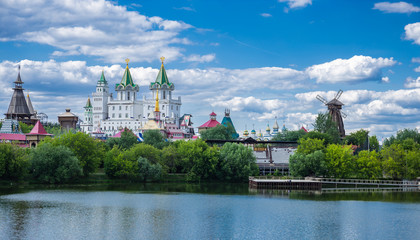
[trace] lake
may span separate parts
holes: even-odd
[[[146,184],[49,187],[0,187],[0,239],[420,239],[420,191],[397,191],[353,192],[338,193],[334,192],[259,191],[249,190],[247,184]]]

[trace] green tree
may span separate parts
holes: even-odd
[[[392,177],[390,178],[397,179],[402,179],[404,176],[406,171],[405,151],[401,144],[397,144],[395,143],[385,147],[380,152],[382,159],[382,165],[385,176]]]
[[[110,149],[111,149],[116,145],[122,149],[128,149],[135,145],[138,141],[137,142],[137,137],[128,129],[126,127],[122,133],[120,138],[115,137],[111,137],[107,139],[106,143]]]
[[[22,122],[19,122],[19,126],[23,134],[24,133],[31,133],[29,132],[33,129],[34,125],[29,125]]]
[[[215,127],[208,129],[202,132],[201,133],[200,135],[201,139],[206,140],[233,140],[233,135],[236,134],[236,133],[230,123],[226,128],[225,126],[220,124]]]
[[[223,180],[234,181],[247,181],[249,176],[259,175],[258,167],[256,163],[256,159],[253,153],[252,149],[248,148],[243,145],[232,143],[227,142],[223,146],[220,151],[220,171],[217,172],[219,179]]]
[[[382,172],[381,163],[379,158],[379,154],[375,151],[371,151],[363,150],[365,151],[360,151],[356,158],[356,162],[357,176],[358,178],[369,179],[377,179],[382,177]]]
[[[405,178],[408,179],[415,179],[418,177],[420,177],[420,152],[417,148],[417,150],[412,150],[407,152],[405,156],[406,162],[406,169]]]
[[[346,136],[345,141],[348,143],[346,144],[350,144],[358,146],[363,147],[363,146],[367,140],[369,132],[369,131],[362,129],[359,130],[355,132],[349,134],[351,135]]]
[[[325,153],[321,150],[317,150],[306,155],[302,153],[297,152],[291,156],[290,155],[289,164],[290,172],[292,176],[300,177],[313,176],[325,176],[327,172],[327,169],[325,161]]]
[[[413,139],[416,143],[420,143],[420,133],[415,129],[406,129],[402,130],[399,130],[394,138],[394,136],[392,136],[384,141],[384,146],[389,146],[394,143],[401,143],[406,139],[410,138]]]
[[[66,183],[71,182],[77,179],[82,175],[82,169],[77,158],[69,148],[64,146],[54,146],[50,143],[46,143],[38,146],[37,148],[32,151],[30,159],[30,167],[33,178],[41,182],[54,184],[55,183]]]
[[[198,139],[193,141],[177,141],[173,143],[176,147],[180,162],[180,166],[181,172],[187,173],[187,180],[192,181],[197,181],[205,179],[212,179],[216,178],[216,172],[219,159],[219,152],[217,147],[211,147],[206,144],[202,139]]]
[[[342,146],[337,144],[330,144],[326,149],[325,157],[326,163],[328,167],[328,174],[333,177],[338,178],[347,178],[351,177],[354,173],[355,169],[355,163],[353,155],[353,151],[349,145]]]
[[[299,144],[296,152],[299,153],[306,155],[314,152],[320,150],[324,150],[325,148],[324,144],[324,140],[307,138],[303,138],[299,140]]]
[[[141,181],[145,181],[150,180],[155,181],[160,179],[162,175],[162,167],[159,163],[155,164],[153,164],[148,160],[142,157],[139,157],[137,161],[137,166],[138,170],[136,172],[136,179]]]
[[[372,136],[370,136],[369,139],[369,145],[370,151],[377,151],[378,153],[379,149],[379,142],[376,136],[374,135]]]
[[[315,139],[324,140],[324,145],[326,146],[334,142],[333,141],[332,137],[329,134],[323,133],[316,131],[310,131],[301,138],[305,139],[309,138],[311,139]]]
[[[52,140],[52,144],[56,146],[60,145],[68,147],[75,155],[79,161],[80,166],[82,167],[84,176],[88,176],[88,175],[96,170],[105,154],[106,150],[103,145],[99,143],[99,141],[92,138],[87,134],[80,132],[75,133],[69,132],[53,139]]]
[[[181,173],[182,169],[181,168],[181,160],[176,148],[175,144],[171,144],[163,149],[162,152],[162,156],[161,161],[162,165],[166,166],[168,170],[169,173]]]
[[[161,157],[162,151],[157,148],[154,147],[154,146],[142,143],[136,145],[132,148],[130,150],[134,155],[135,159],[141,157],[145,158],[154,164],[158,163],[161,161]]]
[[[169,145],[169,143],[165,138],[162,133],[158,130],[148,130],[143,133],[144,144],[148,144],[151,145],[156,148],[161,149],[168,145]]]
[[[143,157],[137,157],[135,151],[133,151],[134,148],[128,149],[130,150],[120,151],[117,146],[113,146],[115,147],[109,151],[106,156],[104,165],[105,171],[108,177],[112,178],[129,179],[133,181],[146,181],[150,180],[154,181],[160,179],[162,174],[162,166],[158,163],[154,164],[150,162],[150,161]]]
[[[0,179],[11,180],[15,180],[20,179],[26,175],[28,164],[28,155],[26,150],[15,145],[7,143],[0,143]]]
[[[313,125],[314,127],[314,131],[320,132],[321,133],[325,133],[331,136],[331,139],[332,143],[336,143],[335,144],[340,142],[340,136],[339,131],[337,125],[332,119],[329,113],[318,113],[318,115]]]
[[[288,131],[288,130],[279,133],[272,138],[273,141],[297,141],[301,138],[305,136],[308,133],[302,129],[294,131]]]

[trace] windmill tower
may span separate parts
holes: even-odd
[[[328,107],[329,113],[332,119],[337,125],[340,135],[343,139],[345,136],[345,132],[343,120],[343,116],[345,118],[347,115],[341,112],[342,107],[344,104],[338,100],[343,92],[340,88],[335,97],[331,101],[327,102],[324,98],[319,95],[316,96],[317,99],[323,103]]]

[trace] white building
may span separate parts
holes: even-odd
[[[172,97],[172,92],[175,88],[174,84],[169,81],[163,63],[164,58],[161,58],[162,64],[155,82],[152,82],[149,87],[151,94],[151,99],[145,97],[141,98],[138,97],[139,87],[133,80],[128,66],[128,62],[123,76],[121,82],[115,85],[116,96],[110,93],[108,85],[103,72],[100,79],[97,83],[96,92],[92,93],[92,107],[85,106],[85,121],[81,126],[82,132],[92,133],[92,130],[99,124],[100,128],[107,136],[111,136],[117,133],[123,128],[127,128],[136,133],[140,132],[145,123],[150,119],[154,117],[156,91],[159,91],[159,106],[161,113],[161,118],[163,122],[174,123],[179,126],[179,122],[181,106],[181,96],[174,100]],[[92,113],[88,112],[91,108]]]

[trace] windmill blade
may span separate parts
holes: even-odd
[[[320,101],[325,104],[327,104],[327,102],[324,98],[319,95],[317,95],[316,98]]]
[[[341,94],[344,92],[340,89],[337,93],[335,97],[335,99],[336,99],[340,98]]]

